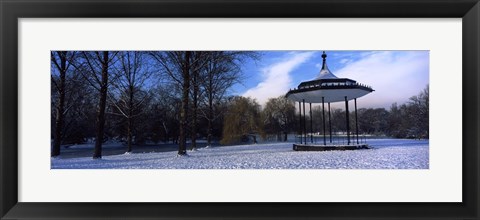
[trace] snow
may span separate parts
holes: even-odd
[[[99,160],[90,157],[72,158],[57,158],[51,159],[51,169],[58,169],[429,169],[429,140],[381,139],[373,139],[366,142],[374,149],[345,151],[329,151],[317,152],[293,151],[291,142],[228,146],[203,148],[193,151],[188,151],[188,156],[177,157],[177,152],[134,153],[106,156]]]
[[[73,149],[94,149],[95,145],[95,143],[89,143],[85,144],[76,144],[68,146],[68,148]],[[109,142],[102,144],[102,148],[116,148],[120,145],[122,145],[122,143],[120,142]]]

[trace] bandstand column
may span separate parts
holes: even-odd
[[[324,145],[326,145],[326,134],[325,119],[325,111],[324,98],[322,95],[322,107],[323,123],[323,135]]]
[[[330,103],[329,101],[328,103],[328,111],[329,127],[329,131],[330,143],[332,143],[332,133],[331,118]]]
[[[303,116],[304,114],[303,121],[303,127],[304,137],[304,141],[305,145],[307,143],[306,140],[306,121],[305,106],[305,101],[303,98]]]
[[[345,96],[345,100],[346,114],[346,118],[347,134],[347,143],[349,146],[350,142],[350,129],[349,118],[349,114],[348,103],[347,96]]]
[[[359,144],[359,136],[358,127],[358,123],[357,108],[357,102],[355,97],[354,101],[355,107],[355,116],[356,132],[356,136],[357,144]]]
[[[313,124],[312,119],[313,121],[312,116],[312,103],[309,103],[310,107],[310,135],[311,143],[313,143]]]
[[[299,123],[300,139],[300,144],[302,144],[303,135],[302,130],[302,112],[301,103],[299,100],[298,104],[299,102]]]

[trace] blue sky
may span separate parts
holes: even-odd
[[[359,108],[375,108],[379,107],[388,108],[395,102],[399,104],[407,102],[410,97],[418,94],[429,82],[429,51],[327,51],[327,64],[332,73],[340,78],[349,78],[372,87],[375,91],[357,100]],[[277,97],[285,94],[291,88],[296,88],[300,82],[310,80],[316,77],[321,69],[322,61],[321,55],[323,51],[262,51],[262,58],[256,62],[250,61],[244,65],[243,72],[245,79],[242,84],[235,84],[232,90],[233,94],[254,98],[262,105],[270,98]],[[342,109],[342,103],[332,105]]]

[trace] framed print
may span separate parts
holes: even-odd
[[[88,219],[111,218],[142,219],[223,218],[268,219],[278,218],[351,219],[369,218],[396,219],[478,219],[478,82],[478,45],[479,5],[477,0],[465,1],[263,1],[253,2],[221,1],[47,1],[2,1],[0,126],[1,154],[1,217],[7,219],[37,218]]]

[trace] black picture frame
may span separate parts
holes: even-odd
[[[141,1],[129,0],[108,1],[78,0],[0,0],[1,30],[0,49],[1,53],[0,66],[0,171],[0,218],[5,219],[160,219],[397,219],[479,219],[479,128],[479,76],[480,6],[477,0],[277,0],[145,0]],[[463,114],[462,118],[463,168],[463,203],[457,203],[24,203],[18,202],[18,139],[18,68],[18,18],[56,18],[58,17],[78,18],[163,17],[205,17],[222,18],[231,17],[288,18],[301,17],[305,18],[316,17],[360,17],[383,18],[399,17],[418,18],[438,18],[451,17],[462,18],[462,54],[463,58],[462,91]]]

